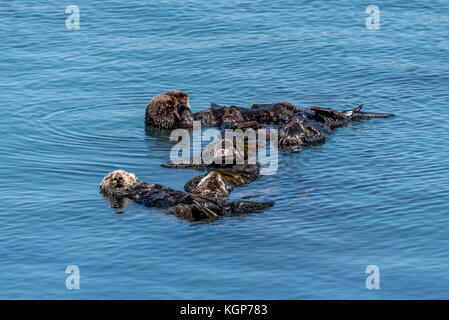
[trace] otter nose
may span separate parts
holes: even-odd
[[[120,181],[124,180],[123,179],[123,177],[121,176],[117,176],[115,179],[115,180]]]

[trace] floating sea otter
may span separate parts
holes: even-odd
[[[290,102],[278,102],[280,103],[266,104],[255,104],[250,108],[245,108],[234,106],[227,107],[212,103],[210,108],[198,112],[193,114],[194,120],[200,120],[202,125],[218,127],[235,123],[248,122],[256,122],[260,124],[273,124],[273,125],[286,123],[295,114],[296,109]]]
[[[361,105],[356,108],[341,112],[328,108],[324,108],[313,106],[308,109],[300,109],[292,116],[287,124],[280,128],[279,133],[279,139],[278,144],[280,148],[294,148],[302,146],[307,146],[321,144],[325,142],[326,136],[332,132],[332,129],[346,125],[349,121],[393,117],[394,114],[375,113],[361,112],[363,105]]]
[[[194,120],[199,121],[205,126],[230,128],[232,126],[237,126],[241,123],[246,123],[250,122],[259,124],[279,125],[291,123],[293,121],[298,122],[302,122],[309,127],[314,127],[323,133],[328,134],[331,129],[343,126],[349,122],[355,120],[361,120],[377,118],[385,118],[394,116],[394,114],[363,112],[361,111],[363,104],[353,109],[340,112],[332,109],[313,106],[307,109],[301,109],[288,102],[281,102],[269,104],[253,104],[251,108],[243,108],[235,106],[227,107],[212,103],[210,108],[194,113],[191,112],[188,102],[189,100],[187,93],[180,91],[168,91],[152,99],[149,104],[146,111],[146,124],[164,129],[187,128],[192,128]],[[290,124],[285,131],[292,132],[291,127],[296,131],[300,128],[293,124]],[[286,145],[284,142],[292,139],[287,137],[282,140],[281,146]],[[317,133],[317,136],[313,140],[321,140],[321,134]]]
[[[164,129],[187,128],[191,128],[193,123],[193,119],[189,104],[189,97],[185,92],[179,91],[169,91],[153,98],[148,105],[146,111],[146,116],[145,120],[146,124],[152,126]]]
[[[221,216],[226,216],[236,214],[241,214],[264,209],[273,206],[274,202],[230,201],[226,197],[232,189],[229,184],[229,182],[225,182],[220,173],[213,171],[189,184],[189,194],[160,185],[142,182],[139,181],[134,174],[122,170],[118,170],[108,174],[103,180],[100,186],[100,191],[108,197],[115,199],[129,199],[149,207],[168,208],[172,208],[168,213],[176,215],[181,218],[191,220],[215,219]]]
[[[185,185],[186,193],[160,185],[141,182],[133,174],[120,170],[112,172],[102,180],[100,190],[105,196],[117,200],[123,200],[120,205],[126,205],[126,201],[131,200],[149,207],[170,208],[168,212],[182,218],[192,220],[215,219],[221,216],[244,213],[271,207],[273,202],[231,201],[226,197],[235,187],[250,183],[260,177],[258,164],[248,164],[249,147],[242,141],[231,141],[222,133],[218,142],[209,145],[203,151],[201,159],[194,159],[186,163],[171,163],[163,164],[164,167],[209,170],[209,173],[191,179]],[[267,133],[267,140],[274,139],[269,130],[260,124],[281,125],[277,142],[280,148],[293,148],[324,143],[327,135],[331,133],[333,129],[344,125],[350,121],[395,116],[391,114],[361,112],[362,105],[354,109],[341,112],[330,109],[313,106],[307,109],[300,109],[287,102],[268,104],[256,104],[249,108],[229,107],[212,104],[210,108],[193,114],[189,106],[187,93],[179,91],[168,91],[151,99],[146,111],[146,124],[163,129],[192,128],[194,120],[200,120],[202,125],[222,127],[232,129],[251,129]],[[229,164],[225,159],[231,159]],[[243,149],[236,146],[243,145]]]

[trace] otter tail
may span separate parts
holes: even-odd
[[[377,118],[383,118],[394,117],[395,115],[396,114],[380,113],[368,112],[364,112],[360,111],[364,105],[363,104],[359,106],[358,107],[351,110],[344,111],[342,112],[352,120],[367,120]]]

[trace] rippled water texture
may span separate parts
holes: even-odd
[[[1,1],[0,10],[0,200],[0,298],[173,298],[343,298],[449,298],[449,186],[448,143],[449,59],[447,1],[298,1],[95,1],[71,1],[80,7],[80,30],[66,30],[66,4],[53,1]],[[186,222],[152,209],[130,203],[122,215],[98,194],[98,186],[105,173],[120,168],[133,172],[141,179],[179,189],[198,172],[163,169],[159,165],[167,160],[171,144],[167,135],[155,130],[144,130],[144,110],[150,98],[171,88],[187,91],[194,111],[208,107],[211,102],[249,106],[254,103],[289,101],[299,106],[315,105],[343,109],[364,103],[367,111],[397,113],[397,118],[359,122],[336,131],[325,145],[295,153],[281,152],[278,173],[234,191],[232,196],[277,201],[274,207],[261,213],[204,224]],[[70,264],[80,266],[81,290],[67,290],[65,269]],[[380,30],[367,30],[365,8],[374,3],[381,9]],[[380,290],[365,289],[366,267],[371,264],[380,266]]]

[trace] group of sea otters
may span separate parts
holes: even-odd
[[[186,192],[176,190],[157,184],[142,182],[133,174],[122,170],[113,171],[104,178],[100,186],[100,190],[106,197],[118,200],[131,200],[149,207],[165,208],[168,213],[189,220],[214,220],[221,217],[258,211],[273,206],[275,202],[235,201],[229,200],[228,195],[234,188],[251,183],[261,177],[259,164],[248,162],[248,148],[238,148],[238,141],[228,141],[223,134],[220,140],[210,144],[202,150],[202,159],[185,163],[170,162],[162,165],[167,168],[204,170],[208,172],[189,180],[184,187]],[[145,121],[146,125],[169,130],[181,128],[192,130],[194,121],[200,121],[202,126],[215,127],[223,129],[249,129],[266,131],[267,140],[278,138],[277,147],[283,149],[295,149],[307,146],[322,144],[333,130],[355,120],[392,117],[394,114],[362,112],[362,105],[350,110],[340,112],[332,109],[314,106],[307,108],[298,108],[288,102],[282,102],[267,104],[255,104],[248,108],[222,106],[212,103],[210,108],[194,113],[190,110],[188,93],[180,91],[168,91],[153,98],[147,106]],[[262,125],[270,125],[278,128],[278,134],[273,136],[268,128]],[[231,157],[231,161],[221,161],[226,157]],[[204,161],[205,157],[209,157],[208,161]]]

